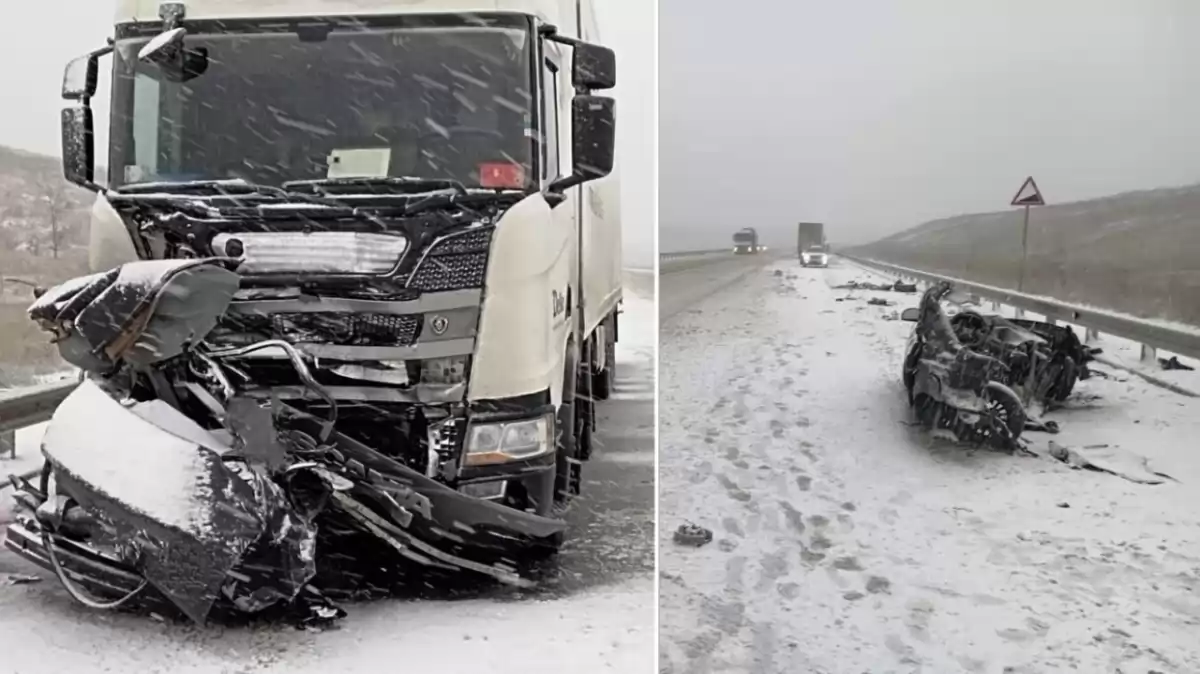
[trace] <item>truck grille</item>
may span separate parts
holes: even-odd
[[[265,315],[238,315],[224,321],[226,327],[236,326],[242,330],[269,335],[275,339],[281,339],[296,343],[319,343],[343,346],[410,346],[416,341],[423,316],[416,314],[401,315],[387,314],[347,312],[290,312]]]
[[[482,288],[485,277],[492,231],[490,227],[450,237],[435,244],[412,274],[407,287],[429,292]]]

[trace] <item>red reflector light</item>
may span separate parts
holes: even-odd
[[[523,168],[520,164],[505,162],[488,162],[479,165],[480,183],[483,188],[499,189],[510,188],[519,189],[525,186],[525,178]]]

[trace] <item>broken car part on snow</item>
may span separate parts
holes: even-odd
[[[1088,364],[1100,350],[1083,345],[1070,328],[1049,323],[983,314],[973,310],[963,310],[950,317],[940,305],[954,290],[948,281],[931,285],[923,295],[920,306],[903,311],[900,318],[916,322],[907,344],[903,376],[909,399],[923,425],[952,432],[960,440],[1014,451],[1018,446],[1018,439],[1023,429],[1057,432],[1057,424],[1035,420],[1027,408],[1035,405],[1045,407],[1066,400],[1078,380],[1090,377]]]
[[[914,293],[918,290],[916,284],[903,282],[899,280],[891,284],[868,282],[870,281],[852,281],[832,287],[835,289],[860,290],[869,290],[887,292]]]
[[[295,609],[308,621],[340,616],[325,598],[371,596],[440,574],[466,572],[526,586],[520,562],[554,553],[564,540],[563,506],[580,488],[598,401],[611,392],[621,298],[620,229],[614,161],[615,102],[593,93],[616,86],[613,50],[577,39],[598,32],[590,0],[553,5],[517,0],[467,13],[461,3],[381,1],[354,16],[324,15],[326,3],[248,3],[119,1],[114,41],[68,65],[63,80],[63,166],[67,180],[97,193],[88,251],[93,273],[41,294],[29,313],[87,378],[57,409],[44,435],[42,478],[14,479],[19,511],[5,544],[55,574],[73,597],[97,609],[136,604],[167,606],[195,621]],[[107,187],[96,184],[92,109],[102,56],[114,58],[111,109],[127,123],[113,128]],[[165,106],[134,106],[133,81],[153,80]],[[142,131],[182,151],[142,156]],[[547,165],[561,139],[575,149],[568,165]],[[557,78],[538,73],[543,57],[556,61]],[[288,109],[291,121],[255,111]]]

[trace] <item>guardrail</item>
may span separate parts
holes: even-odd
[[[660,262],[671,261],[690,258],[714,256],[719,255],[732,255],[731,248],[723,248],[721,249],[695,250],[691,251],[680,251],[660,253],[659,258]]]
[[[1131,340],[1141,344],[1141,357],[1144,362],[1157,364],[1157,351],[1161,350],[1191,358],[1200,358],[1200,327],[1169,324],[1135,317],[1094,307],[1072,304],[1041,296],[1031,295],[1004,288],[976,283],[948,276],[930,273],[858,256],[842,253],[838,255],[873,269],[911,281],[926,283],[950,281],[960,290],[995,303],[1010,306],[1017,310],[1019,315],[1028,312],[1044,316],[1051,322],[1059,321],[1085,327],[1089,342],[1103,333]]]
[[[56,382],[0,391],[0,453],[6,453],[12,458],[16,459],[16,431],[29,426],[48,421],[57,407],[79,383],[76,378]],[[0,485],[1,490],[10,485],[4,480]],[[27,478],[33,473],[25,473],[21,477]]]

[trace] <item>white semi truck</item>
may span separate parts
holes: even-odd
[[[357,437],[460,492],[522,511],[522,517],[550,517],[580,486],[581,467],[591,453],[596,406],[611,391],[622,289],[620,206],[614,164],[614,100],[594,93],[615,86],[615,54],[601,45],[593,0],[190,0],[119,0],[110,43],[70,63],[64,73],[63,158],[66,178],[97,193],[90,230],[91,265],[96,272],[137,259],[236,257],[242,284],[230,311],[208,340],[230,348],[265,339],[286,340],[306,356],[314,377],[335,397],[339,417]],[[320,408],[277,350],[247,353],[241,367],[263,398]],[[111,94],[106,184],[96,183],[91,99],[110,56]]]

